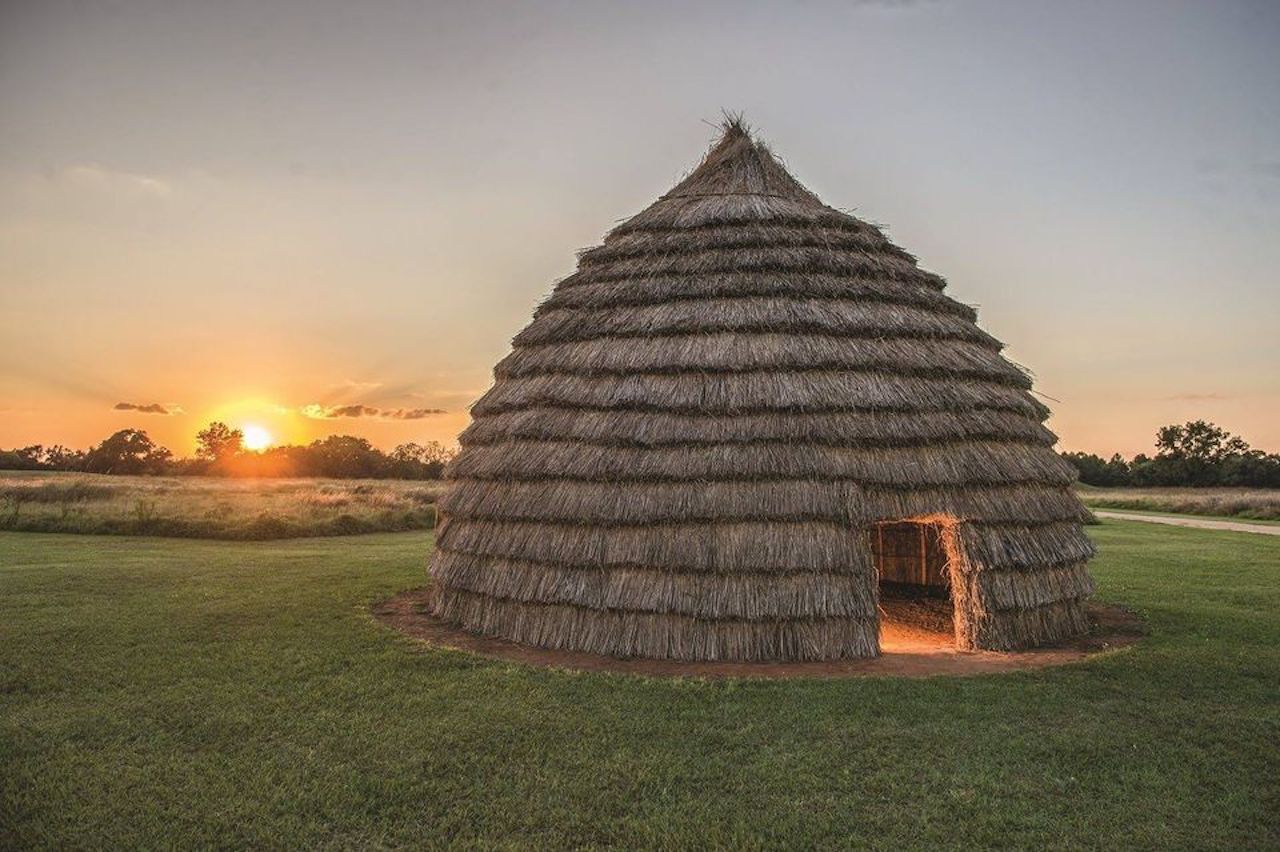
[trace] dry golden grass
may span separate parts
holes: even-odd
[[[438,482],[391,480],[263,479],[229,479],[198,477],[133,477],[67,473],[8,473],[0,476],[0,530],[167,536],[200,538],[265,539],[433,528]]]
[[[1089,507],[1199,515],[1260,520],[1280,520],[1280,490],[1239,488],[1109,488],[1079,486],[1080,497]]]

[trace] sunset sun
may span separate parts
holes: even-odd
[[[243,434],[243,446],[247,449],[253,451],[261,451],[271,446],[273,442],[271,434],[264,428],[260,426],[250,424],[244,426],[242,430]]]

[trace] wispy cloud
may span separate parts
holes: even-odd
[[[127,402],[117,402],[112,408],[118,411],[130,411],[147,414],[168,415],[180,414],[183,410],[179,405],[171,404],[151,403],[147,404]]]
[[[304,416],[313,419],[352,418],[357,418],[377,415],[378,409],[359,404],[335,406],[326,406],[314,403],[303,406],[300,410]]]
[[[70,166],[53,175],[62,182],[72,185],[101,191],[160,197],[166,197],[172,194],[173,186],[168,181],[153,176],[109,169],[94,163]]]
[[[308,404],[299,409],[303,416],[314,419],[359,418],[391,419],[400,420],[415,420],[446,413],[444,409],[424,408],[378,408],[361,404],[333,406],[325,406],[318,404]]]
[[[431,416],[448,413],[443,409],[424,408],[402,409],[384,409],[380,416],[391,419],[413,420],[422,419]]]
[[[1232,398],[1230,395],[1216,392],[1197,393],[1193,392],[1167,396],[1162,398],[1165,401],[1199,401],[1224,400]]]
[[[347,379],[337,387],[339,389],[347,392],[358,393],[365,393],[382,388],[385,384],[380,381],[364,381],[351,379]]]

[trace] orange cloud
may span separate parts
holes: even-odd
[[[414,409],[384,409],[381,413],[381,417],[392,419],[400,419],[411,420],[422,419],[429,416],[448,413],[442,409],[416,408]]]
[[[182,407],[175,405],[169,405],[157,403],[144,404],[127,402],[118,402],[113,407],[114,410],[121,411],[132,411],[142,413],[164,415],[172,415],[182,413]]]
[[[420,408],[407,409],[403,408],[389,409],[381,409],[361,404],[334,406],[325,406],[318,404],[309,404],[300,409],[303,416],[313,419],[358,418],[366,417],[382,419],[415,420],[446,413],[444,409]]]

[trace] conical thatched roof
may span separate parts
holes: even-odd
[[[959,645],[1011,649],[1083,632],[1091,545],[1082,530],[1083,508],[1071,490],[1072,469],[1058,458],[1027,374],[1000,356],[1001,344],[977,326],[975,310],[946,296],[943,279],[922,269],[876,227],[827,206],[790,176],[766,147],[733,122],[696,170],[656,203],[608,233],[603,245],[582,253],[577,271],[559,283],[495,369],[495,385],[478,401],[450,475],[433,564],[437,615],[470,629],[544,647],[677,659],[790,660],[867,656],[877,653],[877,589],[868,533],[881,520],[931,518],[946,526]]]

